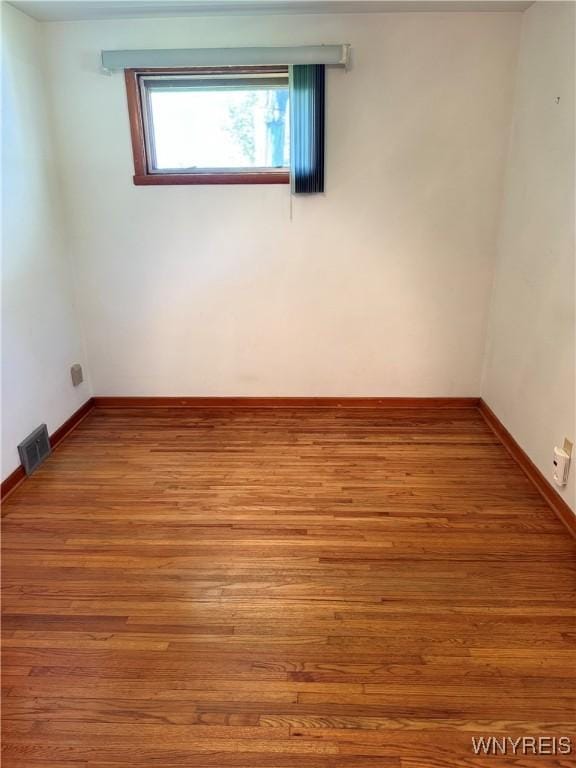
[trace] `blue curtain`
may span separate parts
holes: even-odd
[[[293,193],[298,194],[324,193],[324,175],[325,153],[324,143],[325,125],[325,65],[293,65],[290,72],[291,154],[291,180]]]

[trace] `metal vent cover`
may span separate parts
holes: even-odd
[[[50,442],[46,424],[42,424],[18,445],[18,449],[22,465],[27,475],[31,475],[51,452]]]

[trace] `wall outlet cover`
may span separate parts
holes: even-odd
[[[82,366],[79,364],[75,364],[70,368],[72,382],[74,386],[77,386],[83,382],[83,375]]]

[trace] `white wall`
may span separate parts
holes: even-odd
[[[409,14],[236,17],[63,23],[47,25],[51,75],[71,241],[95,392],[100,395],[478,395],[493,267],[498,209],[510,116],[520,14]],[[99,74],[100,49],[351,42],[355,66],[350,74],[330,70],[328,81],[327,195],[295,200],[292,222],[287,187],[133,187],[130,139],[123,77]]]
[[[498,260],[490,322],[483,389],[484,399],[548,479],[552,479],[552,453],[554,445],[562,445],[564,437],[575,440],[575,317],[574,162],[574,5],[570,3],[538,3],[524,13],[513,124],[498,244]],[[576,467],[572,467],[570,485],[563,492],[565,500],[574,508]]]
[[[16,446],[35,427],[46,421],[50,432],[60,426],[90,395],[87,384],[73,389],[68,369],[75,362],[85,363],[72,301],[69,268],[64,259],[57,183],[46,108],[44,74],[40,25],[2,2],[2,174],[3,178],[2,211],[3,240],[2,280],[2,479],[20,464]]]

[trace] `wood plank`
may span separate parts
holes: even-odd
[[[38,471],[4,505],[3,568],[3,764],[9,768],[217,767],[271,768],[474,768],[499,759],[473,756],[472,735],[569,735],[576,710],[576,545],[478,413],[465,403],[353,403],[284,403],[195,403],[193,407],[117,402],[100,403]],[[517,765],[566,765],[566,759],[527,756]]]

